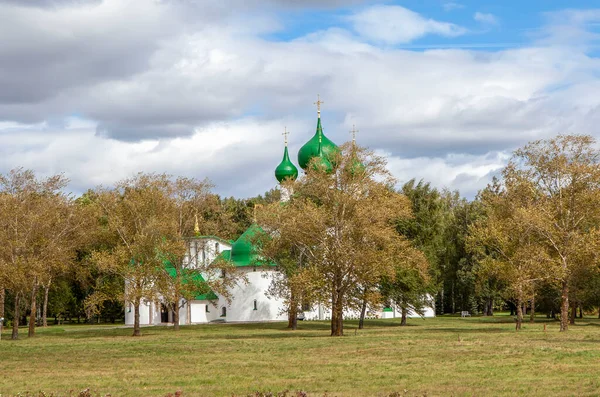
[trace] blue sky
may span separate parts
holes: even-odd
[[[399,185],[412,178],[424,179],[435,186],[459,191],[470,199],[502,169],[515,149],[533,139],[549,138],[561,133],[580,133],[600,137],[600,5],[592,1],[482,1],[264,0],[149,1],[145,0],[0,0],[0,173],[21,166],[45,175],[64,173],[71,181],[70,189],[79,193],[100,184],[109,185],[138,171],[161,172],[213,180],[218,194],[249,197],[277,186],[273,172],[282,155],[284,127],[290,131],[290,156],[295,163],[297,150],[315,133],[317,93],[324,99],[323,123],[326,134],[338,145],[350,139],[349,129],[358,126],[357,142],[384,156]]]
[[[417,39],[409,43],[392,46],[417,50],[452,47],[461,48],[498,49],[523,46],[535,41],[542,27],[548,23],[550,13],[568,9],[592,9],[598,6],[597,2],[589,0],[583,1],[544,1],[540,0],[520,1],[513,0],[495,1],[466,1],[412,0],[410,1],[395,1],[375,2],[348,7],[328,9],[319,9],[311,8],[303,10],[293,9],[280,12],[282,27],[280,31],[267,35],[269,39],[286,41],[298,38],[315,31],[336,27],[350,28],[350,23],[344,18],[358,10],[364,9],[374,4],[396,5],[409,9],[431,19],[454,23],[469,30],[466,34],[455,37],[447,37],[428,35]],[[475,19],[477,13],[490,17],[488,21]],[[589,24],[590,29],[600,31],[600,24]]]

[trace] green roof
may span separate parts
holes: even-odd
[[[383,312],[393,312],[393,309],[390,307],[385,307],[384,309],[383,307]]]
[[[216,258],[230,262],[236,267],[245,267],[266,265],[267,264],[260,260],[256,254],[256,248],[253,242],[257,235],[265,232],[257,225],[253,223],[233,244],[231,250],[225,250]],[[275,264],[269,263],[268,266],[275,266]]]
[[[204,290],[208,288],[208,286],[206,282],[200,273],[196,271],[192,271],[191,269],[183,269],[182,278],[183,276],[183,284],[193,283],[198,286],[198,290]],[[195,296],[195,300],[217,300],[218,296],[211,290],[208,292],[203,294],[199,294],[202,291],[196,291],[199,295]],[[173,266],[168,263],[165,263],[165,269],[170,277],[175,278],[176,276],[176,270]]]

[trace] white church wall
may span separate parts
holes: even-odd
[[[141,302],[139,307],[140,317],[140,325],[147,325],[151,324],[150,320],[152,319],[152,324],[156,324],[156,311],[153,303],[149,302]],[[125,302],[125,325],[133,325],[135,320],[134,315],[134,307],[132,303]],[[160,313],[158,313],[158,319],[160,323]]]
[[[287,314],[283,311],[284,306],[282,301],[265,295],[271,282],[273,271],[256,268],[249,267],[245,268],[238,268],[237,271],[243,272],[247,278],[248,283],[240,282],[234,287],[230,291],[233,298],[230,304],[225,299],[221,298],[219,302],[219,317],[221,317],[223,307],[226,307],[226,316],[221,318],[228,322],[249,322],[272,321],[283,321],[287,319]]]
[[[213,321],[219,317],[218,311],[218,307],[216,307],[209,301],[203,300],[201,301],[195,300],[191,302],[190,308],[191,318],[191,324],[207,323]],[[206,310],[208,305],[208,311]]]

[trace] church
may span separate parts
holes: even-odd
[[[236,241],[228,241],[215,236],[197,236],[190,238],[188,252],[184,261],[185,267],[191,268],[210,263],[218,259],[227,261],[244,276],[246,281],[241,281],[229,289],[230,300],[211,291],[197,296],[193,300],[181,302],[179,312],[179,325],[218,322],[252,322],[287,321],[286,306],[282,300],[266,295],[273,278],[277,273],[276,267],[272,265],[256,266],[256,256],[252,243],[253,236],[260,230],[256,224],[252,225]],[[338,149],[337,145],[324,135],[321,123],[320,98],[316,103],[318,111],[316,132],[312,138],[302,146],[298,153],[298,163],[302,169],[306,168],[313,159],[317,157],[321,167],[327,169],[332,167],[327,158]],[[145,301],[140,306],[140,325],[156,325],[173,322],[173,313],[171,308],[159,302]],[[290,159],[287,142],[287,132],[284,132],[285,142],[282,162],[275,168],[275,177],[279,183],[289,178],[297,179],[299,171]],[[330,320],[331,310],[324,305],[318,304],[299,313],[299,318],[306,320]],[[400,312],[392,307],[386,307],[381,310],[370,312],[370,317],[385,318],[401,317]],[[134,325],[134,315],[131,303],[125,303],[125,324]],[[425,317],[434,317],[435,313],[433,308],[426,308]],[[359,318],[359,312],[347,312],[345,318]],[[289,200],[289,192],[282,189],[282,201]],[[411,313],[411,317],[419,316]]]

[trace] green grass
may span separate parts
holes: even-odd
[[[600,396],[600,321],[589,318],[582,320],[567,333],[558,333],[558,322],[547,321],[547,332],[543,331],[544,318],[535,324],[525,324],[521,332],[515,333],[513,319],[505,315],[492,318],[470,318],[444,317],[433,319],[410,319],[408,327],[400,327],[398,320],[375,320],[366,322],[367,329],[355,332],[356,322],[346,322],[346,337],[334,338],[328,337],[328,322],[301,322],[299,331],[287,331],[284,323],[203,325],[183,327],[178,334],[168,327],[144,328],[142,338],[130,338],[131,329],[76,325],[39,329],[36,338],[10,341],[8,329],[3,334],[0,343],[0,396],[40,391],[64,394],[89,387],[95,392],[115,396],[162,396],[182,389],[184,396],[218,396],[245,395],[257,391],[303,390],[314,396],[382,396],[397,392],[404,396],[468,396],[561,395]]]

